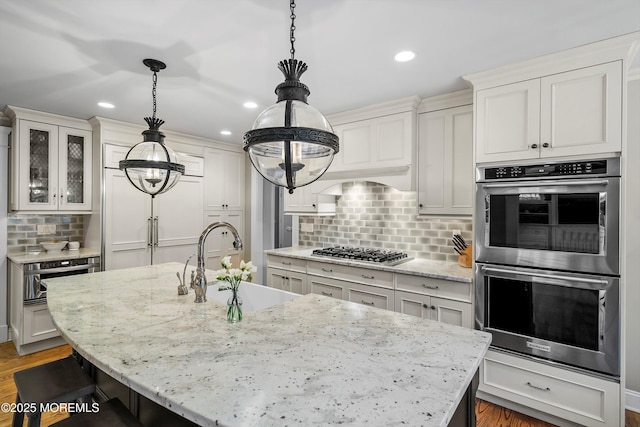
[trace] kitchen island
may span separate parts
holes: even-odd
[[[54,321],[63,336],[78,353],[97,368],[146,400],[154,402],[199,425],[247,426],[262,425],[397,425],[445,426],[449,424],[460,402],[464,399],[490,343],[490,334],[311,294],[253,312],[246,312],[240,324],[226,323],[226,306],[210,298],[207,303],[194,304],[194,293],[178,297],[176,272],[182,272],[183,264],[169,263],[48,280],[48,302]],[[210,285],[208,294],[217,293],[217,285]],[[211,280],[214,271],[206,271]]]

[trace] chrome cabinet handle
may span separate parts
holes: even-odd
[[[332,272],[332,269],[330,269],[322,268],[322,271],[328,272]]]
[[[321,294],[327,296],[332,296],[334,295],[330,292],[321,291]]]
[[[148,221],[147,232],[147,243],[148,247],[152,247],[153,245],[153,237],[152,226],[151,221],[152,223],[152,219],[150,216],[147,221]]]
[[[375,302],[368,302],[364,300],[361,300],[362,303],[368,305],[372,305],[373,307],[374,303]]]
[[[435,290],[439,289],[439,286],[432,286],[424,284],[422,284],[423,287],[428,289]]]
[[[563,280],[593,284],[605,285],[609,282],[605,280],[583,278],[579,277],[573,277],[558,275],[546,274],[505,269],[496,268],[483,266],[481,269],[486,272],[495,272],[500,273],[515,274],[534,277]]]
[[[533,384],[530,382],[528,382],[525,384],[532,388],[543,391],[550,391],[550,388],[548,387],[541,387]]]
[[[154,217],[154,234],[153,239],[154,237],[154,246],[157,247],[158,247],[159,234],[158,217]]]
[[[372,280],[376,278],[373,276],[361,275],[361,277],[366,279],[370,279]]]
[[[572,181],[562,182],[564,181],[547,181],[543,184],[539,182],[527,182],[507,183],[485,184],[482,185],[482,188],[500,188],[523,187],[539,187],[543,185],[545,186],[574,186],[593,185],[606,186],[610,183],[606,180],[581,180],[580,182]]]

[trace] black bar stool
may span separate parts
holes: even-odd
[[[30,368],[14,373],[14,380],[17,390],[16,401],[18,409],[25,404],[33,406],[34,412],[27,412],[28,427],[40,427],[41,406],[48,403],[55,403],[72,402],[78,399],[90,403],[92,394],[95,390],[95,385],[91,379],[72,356]],[[22,427],[24,419],[25,412],[15,412],[13,418],[13,427]]]
[[[99,412],[83,412],[53,424],[51,427],[144,427],[129,411],[119,399],[115,398],[99,405]]]

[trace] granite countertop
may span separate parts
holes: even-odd
[[[423,259],[413,259],[395,266],[391,266],[361,261],[311,255],[314,248],[300,247],[288,247],[284,248],[266,250],[265,253],[270,254],[315,261],[369,268],[397,273],[401,273],[468,283],[472,283],[473,279],[473,272],[471,268],[465,268],[460,266],[456,263],[445,261],[438,261]]]
[[[49,310],[63,337],[82,355],[99,368],[135,391],[198,424],[210,426],[318,424],[377,425],[401,424],[431,426],[446,426],[477,370],[490,344],[490,334],[313,294],[306,295],[261,311],[246,313],[241,323],[226,323],[226,306],[213,300],[200,304],[193,303],[193,290],[186,296],[178,296],[176,272],[182,271],[182,263],[169,263],[47,280]]]
[[[27,253],[7,254],[8,258],[13,262],[17,264],[23,264],[70,259],[101,256],[100,251],[85,248],[81,248],[77,250],[66,250],[66,249],[56,253],[49,253],[44,249],[38,254]]]

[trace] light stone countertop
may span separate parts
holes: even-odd
[[[390,266],[376,263],[312,255],[313,248],[303,247],[288,247],[276,249],[266,250],[266,254],[278,255],[308,260],[368,268],[396,273],[400,273],[468,283],[472,283],[473,279],[473,272],[471,268],[465,268],[460,266],[456,263],[445,261],[438,261],[423,259],[414,259],[394,266]]]
[[[96,366],[135,391],[193,421],[205,426],[306,425],[401,425],[446,426],[478,368],[490,344],[490,334],[313,294],[256,312],[247,312],[239,324],[226,323],[226,306],[213,300],[200,304],[195,304],[193,290],[186,296],[178,296],[176,272],[182,271],[182,263],[170,263],[67,277],[47,280],[49,310],[63,337],[83,356]]]
[[[25,264],[49,261],[53,261],[71,259],[90,257],[97,257],[101,255],[100,251],[85,248],[81,248],[77,250],[68,250],[66,249],[56,253],[49,253],[44,249],[38,254],[25,253],[13,254],[9,254],[7,255],[10,260],[16,264]]]

